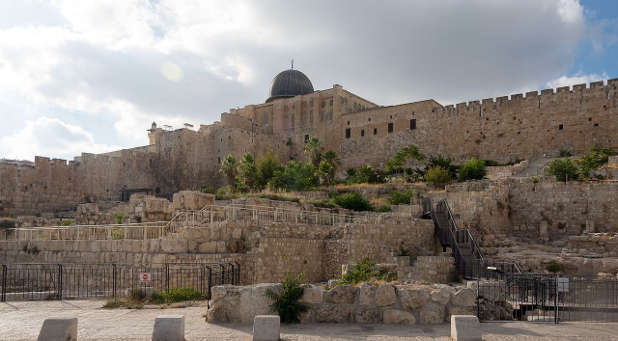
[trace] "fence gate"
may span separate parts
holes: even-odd
[[[618,321],[618,280],[604,279],[573,278],[548,275],[514,274],[499,281],[478,282],[477,305],[477,313],[480,321],[503,320],[516,320],[560,323],[562,321],[595,321],[614,322]]]

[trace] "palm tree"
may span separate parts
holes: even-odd
[[[308,156],[309,160],[314,167],[318,167],[321,160],[322,152],[323,149],[320,142],[318,138],[312,136],[307,142],[304,149],[304,153]]]
[[[229,185],[234,189],[235,189],[237,174],[238,176],[238,165],[236,159],[230,153],[222,160],[219,172],[225,176],[226,176]]]
[[[329,185],[333,184],[337,168],[340,162],[335,152],[330,150],[322,155],[320,163],[318,169],[319,174],[323,184]]]

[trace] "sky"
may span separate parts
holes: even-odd
[[[618,1],[586,0],[447,0],[433,1],[395,0],[385,1],[353,0],[272,1],[144,0],[0,0],[0,158],[33,160],[35,155],[71,160],[82,152],[99,153],[148,144],[147,131],[153,121],[178,128],[187,122],[197,127],[217,121],[222,113],[232,108],[265,102],[272,78],[291,64],[310,78],[316,90],[329,88],[336,84],[380,105],[392,105],[433,98],[443,105],[618,77]]]

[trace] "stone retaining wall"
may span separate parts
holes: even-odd
[[[477,296],[473,290],[462,286],[405,284],[398,285],[384,284],[377,285],[365,283],[359,286],[341,285],[329,290],[319,285],[312,285],[306,288],[300,301],[308,306],[309,310],[301,315],[301,323],[373,323],[398,324],[438,324],[450,321],[450,315],[473,314]],[[273,314],[269,308],[270,300],[263,295],[269,289],[275,291],[279,290],[281,284],[261,284],[256,286],[218,286],[213,288],[213,295],[206,313],[206,319],[210,322],[233,322],[250,323],[256,314]]]

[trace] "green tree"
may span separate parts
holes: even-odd
[[[383,171],[374,168],[368,165],[363,165],[357,169],[348,169],[347,172],[348,175],[347,182],[351,184],[362,183],[382,183],[386,182],[386,177]]]
[[[241,183],[245,185],[248,189],[253,190],[258,189],[259,176],[258,175],[258,169],[255,163],[255,160],[251,154],[245,153],[242,158],[239,167],[239,176]]]
[[[577,180],[579,177],[579,173],[577,168],[574,162],[566,157],[561,159],[554,160],[549,164],[548,171],[549,174],[555,176],[557,180],[562,181]]]
[[[320,142],[318,138],[312,136],[305,145],[304,152],[307,157],[309,162],[315,167],[318,168],[320,163],[323,149]]]
[[[291,160],[283,168],[275,170],[274,174],[269,183],[270,189],[279,190],[284,190],[288,191],[290,190],[299,191],[311,189],[319,185],[319,179],[316,174],[315,167],[309,163],[303,164],[303,162]]]
[[[437,155],[431,155],[428,160],[426,167],[425,172],[431,168],[438,166],[448,171],[450,177],[454,179],[457,175],[458,167],[452,164],[452,160],[450,158],[442,156],[441,153]]]
[[[419,151],[417,146],[413,145],[405,146],[390,159],[386,163],[386,172],[390,174],[399,173],[403,172],[402,166],[410,159],[421,161],[425,159],[425,156]]]
[[[443,187],[453,181],[447,170],[439,166],[434,166],[427,171],[424,178],[427,183],[432,186],[438,188]]]
[[[335,152],[330,150],[323,154],[320,162],[318,170],[319,174],[322,184],[329,185],[334,183],[336,171],[339,164],[339,161]]]
[[[236,182],[238,175],[238,165],[236,159],[230,153],[222,160],[220,170],[218,171],[226,177],[229,185],[230,185],[234,191],[236,187]]]
[[[281,166],[277,156],[273,154],[270,149],[264,156],[264,157],[257,162],[258,182],[257,186],[260,190],[265,188],[268,183],[274,175],[276,170],[280,170]]]
[[[475,180],[479,180],[484,178],[487,172],[487,168],[484,161],[472,158],[459,167],[459,181]]]

